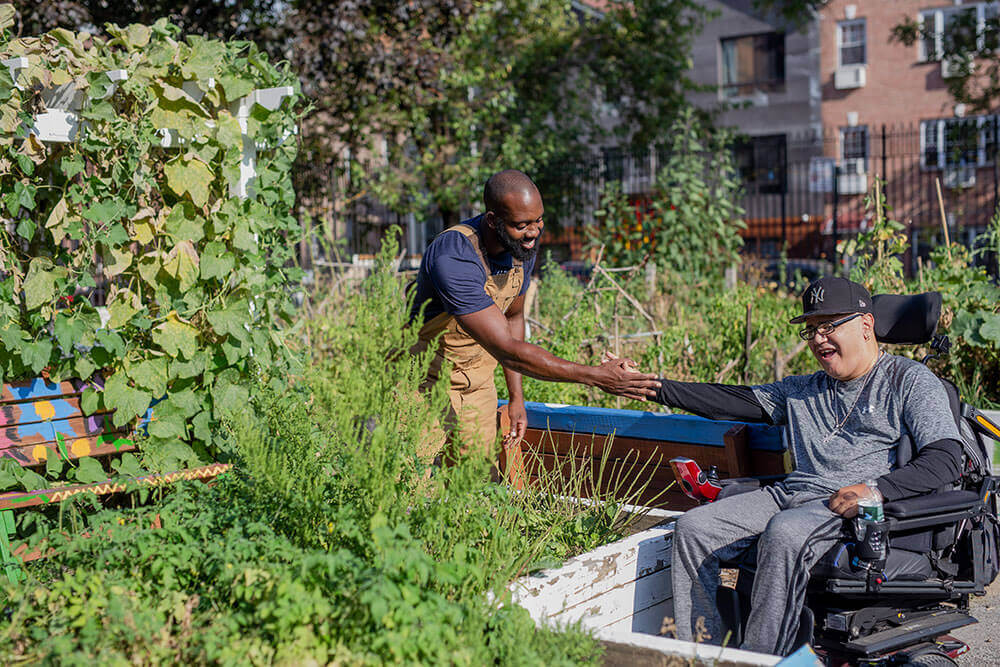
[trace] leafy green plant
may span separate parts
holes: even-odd
[[[180,37],[177,28],[162,20],[153,25],[107,26],[105,36],[58,29],[35,38],[13,38],[11,5],[0,6],[0,55],[4,59],[25,58],[28,64],[12,77],[9,67],[0,68],[0,190],[3,194],[0,241],[0,375],[5,382],[46,373],[53,379],[104,377],[83,392],[83,411],[115,410],[114,426],[130,424],[158,398],[155,420],[148,426],[150,462],[166,469],[213,455],[212,430],[222,415],[246,405],[248,379],[268,381],[255,367],[280,378],[289,359],[280,324],[288,322],[292,311],[286,288],[298,275],[288,265],[299,226],[289,211],[294,199],[289,172],[296,153],[295,141],[281,141],[295,127],[297,94],[272,111],[255,104],[244,122],[236,116],[236,103],[257,88],[297,85],[293,74],[270,64],[253,44]],[[29,130],[54,98],[76,97],[81,103],[76,141],[42,144]],[[245,140],[261,145],[251,196],[241,200],[230,193],[239,178]],[[128,76],[114,85],[106,72],[124,70]]]
[[[605,247],[605,260],[614,267],[654,262],[659,267],[696,279],[721,276],[726,267],[738,262],[738,252],[743,242],[738,232],[745,226],[741,218],[743,212],[737,202],[740,184],[728,145],[730,138],[727,134],[706,127],[689,108],[681,113],[672,124],[661,152],[665,156],[647,200],[632,203],[622,192],[619,182],[611,182],[602,193],[602,208],[596,213],[600,222],[589,230],[592,245]]]
[[[1000,287],[991,281],[983,268],[973,266],[971,252],[964,246],[954,244],[937,248],[931,254],[932,267],[924,273],[924,282],[942,293],[946,312],[943,318],[944,329],[951,337],[953,344],[951,353],[937,362],[961,389],[964,397],[974,404],[986,407],[1000,405]]]
[[[377,271],[354,292],[328,297],[340,307],[310,306],[313,317],[302,323],[314,350],[300,383],[281,391],[269,386],[251,397],[247,409],[226,421],[237,466],[214,485],[183,484],[171,489],[156,507],[100,509],[89,503],[41,513],[33,544],[55,552],[28,567],[31,579],[20,587],[1,585],[10,614],[0,617],[0,658],[4,663],[58,661],[71,664],[92,662],[265,664],[300,663],[597,664],[601,654],[596,642],[577,630],[537,629],[526,611],[512,604],[507,586],[515,576],[562,559],[620,534],[620,504],[574,504],[547,491],[523,492],[490,483],[486,460],[466,459],[448,468],[430,468],[417,456],[421,436],[448,399],[438,390],[416,407],[412,399],[430,357],[397,353],[417,335],[407,327],[406,289],[393,270],[395,236],[384,247]]]
[[[910,245],[902,223],[889,218],[890,208],[886,202],[881,179],[876,178],[871,192],[865,197],[865,208],[873,216],[871,229],[859,233],[856,238],[838,242],[838,253],[854,260],[850,273],[851,280],[865,284],[872,293],[898,293],[904,289],[904,269],[900,258]]]

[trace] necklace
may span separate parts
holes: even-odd
[[[873,375],[875,370],[884,354],[884,351],[879,350],[875,361],[870,369],[865,374],[865,379],[854,400],[850,407],[843,417],[823,440],[823,444],[826,444],[847,422],[860,399]]]

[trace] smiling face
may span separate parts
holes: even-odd
[[[496,232],[497,240],[504,250],[511,253],[515,258],[523,262],[534,256],[538,248],[539,237],[544,227],[543,215],[544,209],[541,198],[536,189],[532,187],[509,194],[503,198],[502,205],[497,207],[497,211],[488,211],[486,221],[488,226]]]
[[[871,367],[877,357],[878,347],[874,334],[874,317],[868,312],[841,324],[826,336],[817,332],[807,341],[812,352],[825,372],[832,377],[841,381],[848,381],[861,376]],[[825,323],[843,319],[845,315],[822,315],[808,318],[805,323],[807,327],[815,328]]]

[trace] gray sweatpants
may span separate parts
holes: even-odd
[[[809,570],[833,545],[841,534],[844,519],[827,508],[828,495],[802,491],[790,493],[779,486],[748,492],[694,508],[681,515],[675,525],[671,570],[675,621],[678,639],[693,640],[698,619],[702,618],[711,643],[722,644],[721,621],[715,602],[719,579],[720,561],[734,558],[751,545],[759,534],[757,569],[752,592],[752,607],[741,648],[770,654],[785,655],[791,652],[802,608]]]

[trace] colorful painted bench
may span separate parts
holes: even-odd
[[[108,412],[84,416],[80,402],[85,383],[78,381],[50,382],[41,377],[3,385],[0,391],[0,459],[13,459],[22,467],[43,467],[51,456],[67,462],[89,457],[105,462],[109,457],[136,449],[134,432],[128,428],[115,428]],[[53,504],[79,494],[109,495],[124,492],[134,484],[156,486],[186,479],[211,479],[228,470],[231,464],[217,463],[176,472],[138,477],[128,484],[109,479],[98,483],[55,485],[51,488],[21,492],[0,493],[0,566],[9,580],[16,582],[24,576],[20,564],[43,556],[39,550],[29,551],[26,545],[16,543],[15,510]],[[141,429],[156,416],[152,407],[134,428]]]
[[[499,466],[513,485],[533,484],[539,477],[542,468],[551,473],[556,471],[565,478],[589,471],[589,495],[596,487],[606,491],[611,486],[637,489],[648,481],[648,485],[635,502],[671,510],[687,510],[696,504],[675,487],[664,492],[674,479],[669,459],[680,456],[696,459],[705,469],[714,464],[723,478],[748,476],[765,477],[787,472],[781,429],[773,426],[711,420],[687,415],[527,402],[528,429],[520,447],[506,448],[501,452]],[[505,401],[500,401],[498,420],[503,433],[509,428]]]

